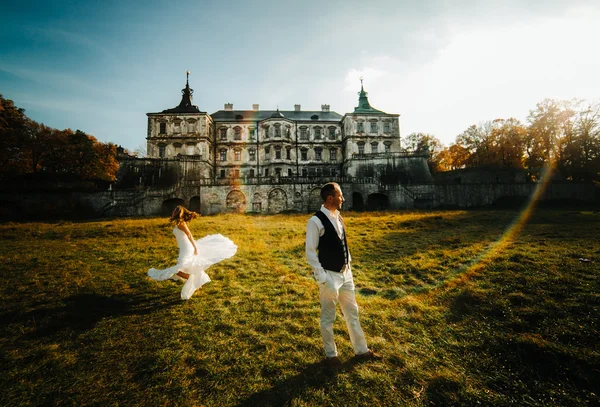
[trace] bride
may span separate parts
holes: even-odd
[[[231,240],[219,234],[209,235],[195,241],[188,227],[190,221],[200,216],[198,213],[190,211],[182,206],[176,206],[169,221],[175,225],[173,230],[179,249],[177,264],[166,269],[160,270],[154,268],[148,269],[148,275],[153,279],[160,281],[168,279],[187,280],[184,285],[181,294],[183,300],[189,299],[197,289],[206,283],[211,281],[205,270],[214,264],[231,257],[236,253],[237,247]]]

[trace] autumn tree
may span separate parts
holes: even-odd
[[[469,168],[480,168],[485,166],[489,160],[489,140],[492,130],[492,122],[488,121],[477,125],[473,125],[457,136],[455,143],[458,147],[454,149],[456,151],[460,150],[463,156],[462,159],[464,167]]]
[[[528,168],[540,168],[549,162],[555,162],[561,158],[561,151],[559,147],[565,148],[564,139],[572,136],[573,122],[575,115],[572,101],[559,101],[552,99],[546,99],[537,104],[535,109],[531,110],[527,119],[529,123],[528,132],[526,139],[526,164]]]
[[[443,154],[444,146],[442,142],[433,135],[425,133],[412,133],[405,138],[404,141],[405,148],[410,151],[413,151],[419,154],[428,154],[428,165],[431,173],[434,173],[446,170],[441,161],[441,154]]]
[[[489,167],[502,168],[511,168],[522,169],[524,166],[524,160],[525,142],[527,134],[527,129],[516,119],[511,118],[507,119],[498,119],[493,121],[489,138],[484,142],[487,146],[487,162],[484,164]]]

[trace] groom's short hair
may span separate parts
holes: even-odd
[[[328,196],[334,196],[335,194],[335,187],[339,185],[338,184],[334,182],[329,182],[322,186],[320,193],[321,199],[322,197],[323,202],[326,202]]]

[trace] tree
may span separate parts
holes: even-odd
[[[14,105],[13,100],[5,99],[0,93],[0,173],[5,174],[21,172],[24,164],[22,154],[21,147],[28,131],[28,119],[25,114],[25,110]]]
[[[561,141],[559,150],[561,154],[559,162],[559,168],[564,175],[568,179],[579,181],[594,180],[600,180],[600,101],[580,108],[583,102],[579,102],[572,126]]]
[[[444,146],[442,142],[433,135],[424,133],[413,133],[408,135],[404,141],[406,148],[419,154],[428,154],[428,165],[431,173],[439,172],[444,170],[443,166],[440,161],[441,157],[440,155],[444,150]]]
[[[526,139],[526,148],[527,154],[526,161],[528,168],[541,168],[546,162],[554,163],[561,158],[559,146],[565,147],[565,143],[560,140],[572,134],[573,124],[575,113],[573,109],[573,101],[558,101],[551,99],[546,99],[536,105],[536,109],[530,111],[528,118],[529,125],[528,132]]]
[[[471,126],[461,134],[457,136],[455,144],[460,147],[460,149],[464,157],[463,160],[465,168],[479,168],[484,167],[489,160],[488,156],[489,152],[489,139],[492,129],[492,122],[488,121],[480,124]]]
[[[511,118],[507,119],[497,119],[493,121],[490,137],[485,141],[488,146],[488,152],[486,166],[501,168],[511,168],[522,169],[524,166],[525,141],[527,133],[527,129],[516,119]]]
[[[469,157],[470,157],[470,152],[464,147],[458,144],[454,143],[445,150],[446,152],[443,156],[443,165],[449,170],[455,170],[465,168]]]

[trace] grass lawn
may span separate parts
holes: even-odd
[[[379,362],[356,363],[340,311],[334,329],[344,368],[333,372],[321,363],[324,355],[319,330],[318,289],[304,258],[304,232],[308,215],[245,216],[233,214],[199,218],[190,225],[196,239],[210,233],[223,233],[239,245],[237,255],[207,270],[213,280],[187,301],[180,301],[181,282],[155,282],[146,276],[147,268],[173,266],[177,256],[176,242],[165,218],[121,219],[75,223],[0,223],[1,356],[0,405],[97,406],[264,406],[490,405],[539,406],[600,405],[600,212],[537,210],[522,228],[510,229],[520,212],[482,210],[478,211],[427,211],[372,213],[345,213],[362,324],[370,347],[385,357]]]

